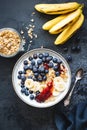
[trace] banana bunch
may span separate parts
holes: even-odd
[[[67,2],[69,3],[55,4],[37,4],[35,5],[35,9],[40,12],[43,13],[51,15],[57,15],[57,14],[59,15],[55,17],[57,18],[55,18],[51,20],[50,20],[43,25],[42,28],[44,30],[50,31],[48,32],[51,34],[58,34],[58,35],[55,41],[54,42],[55,45],[62,44],[63,44],[78,30],[82,25],[84,21],[84,16],[82,12],[83,6],[83,4],[80,4],[76,2]]]

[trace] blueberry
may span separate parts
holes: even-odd
[[[32,93],[30,96],[31,101],[32,100],[34,99],[34,95]]]
[[[52,56],[48,56],[46,59],[47,62],[51,61],[53,58]]]
[[[22,71],[18,71],[18,74],[22,74],[23,72]]]
[[[24,86],[21,90],[21,93],[25,93],[26,89]]]
[[[21,79],[21,75],[16,76],[19,78],[17,79]]]
[[[42,54],[46,57],[50,56],[49,55],[49,53],[46,53],[46,52]]]
[[[33,60],[33,57],[31,55],[29,58],[29,61]]]
[[[48,65],[51,69],[53,67],[53,63],[51,62],[50,61]]]
[[[25,76],[21,76],[21,80],[24,82],[26,79],[26,77]]]
[[[40,65],[42,64],[42,60],[40,59],[41,60],[37,60],[37,64]]]
[[[25,84],[21,85],[21,89],[22,88],[26,87],[23,85]]]
[[[25,65],[23,69],[25,70],[23,71],[25,71],[29,69],[29,66]]]
[[[25,95],[28,96],[29,94],[29,92],[26,88],[25,93]]]
[[[33,58],[36,59],[37,59],[37,54],[35,54],[37,53],[33,54]]]
[[[33,67],[33,71],[34,73],[37,72],[37,68],[35,67]]]
[[[36,96],[40,94],[40,91],[38,90],[35,92]]]
[[[48,73],[50,71],[47,69],[45,69],[45,73]]]
[[[45,73],[40,73],[41,76],[45,76]]]
[[[38,77],[38,81],[41,82],[42,82],[42,77]]]
[[[68,62],[72,61],[72,56],[70,55],[67,56],[67,61],[70,61]]]
[[[58,65],[55,65],[53,68],[55,71],[58,70]]]
[[[27,88],[25,89],[29,91],[29,88],[25,87]]]
[[[29,90],[29,94],[33,94],[33,91],[31,90]]]
[[[45,77],[44,75],[43,80],[46,81],[47,79],[46,75]]]
[[[58,67],[62,62],[60,59],[58,62]]]
[[[75,52],[76,50],[76,46],[72,46],[71,48],[72,52]]]
[[[69,48],[65,47],[63,48],[64,52],[67,52],[69,50],[67,49]]]
[[[55,73],[56,76],[59,76],[60,74],[57,70]]]
[[[31,60],[31,65],[35,65],[35,61],[33,60]]]
[[[40,75],[36,72],[35,74],[34,72],[34,76],[37,77]]]
[[[31,65],[29,65],[29,69],[32,70],[33,68],[33,66]]]
[[[53,62],[56,63],[58,62],[58,59],[57,58],[53,58]]]
[[[28,61],[26,59],[23,63],[25,64],[23,65],[27,65],[28,63]]]
[[[41,52],[39,55],[40,60],[41,59],[43,58],[43,54]]]
[[[76,48],[76,49],[78,53],[81,49],[81,46],[78,45]]]
[[[42,59],[43,62],[46,62],[46,58],[44,56]]]
[[[21,85],[24,85],[25,81],[21,81]]]
[[[44,72],[45,70],[44,66],[40,66],[39,71],[40,72]]]
[[[39,66],[37,63],[35,66],[38,70]]]

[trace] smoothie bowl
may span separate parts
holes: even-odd
[[[14,89],[16,93],[22,101],[23,101],[29,105],[34,107],[43,108],[49,107],[54,105],[61,101],[64,98],[68,91],[70,87],[71,81],[71,72],[68,64],[64,58],[58,53],[52,50],[43,48],[40,48],[29,51],[22,56],[19,59],[16,63],[13,69],[12,76],[12,81]]]

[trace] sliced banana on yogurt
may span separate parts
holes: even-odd
[[[54,86],[55,89],[60,92],[64,91],[66,87],[65,88],[65,83],[63,82],[59,83],[56,83]]]
[[[61,93],[58,91],[57,91],[54,87],[52,94],[53,96],[57,96]]]
[[[54,78],[54,83],[56,83],[63,82],[63,78],[59,76]]]
[[[33,88],[34,84],[33,85],[32,79],[26,79],[25,84],[26,87],[30,89]]]
[[[60,93],[61,92],[65,90],[66,88],[66,84],[62,78],[60,77],[55,77],[54,79],[54,83],[53,96],[58,96]]]
[[[31,91],[36,91],[40,89],[40,84],[39,83],[35,81],[35,82],[31,79],[26,79],[25,84],[25,85],[27,88],[33,90]]]

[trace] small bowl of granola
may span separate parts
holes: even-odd
[[[15,56],[22,48],[22,39],[20,35],[15,29],[11,28],[3,28],[1,29],[0,30],[0,55],[3,57],[9,58]]]
[[[64,98],[68,91],[70,87],[71,81],[71,73],[70,68],[66,60],[58,53],[52,50],[43,48],[37,48],[39,49],[34,49],[28,52],[27,52],[19,58],[19,59],[16,63],[13,69],[12,75],[12,79],[13,87],[16,93],[22,101],[23,101],[29,105],[39,108],[44,108],[52,106],[56,104],[62,100]]]

